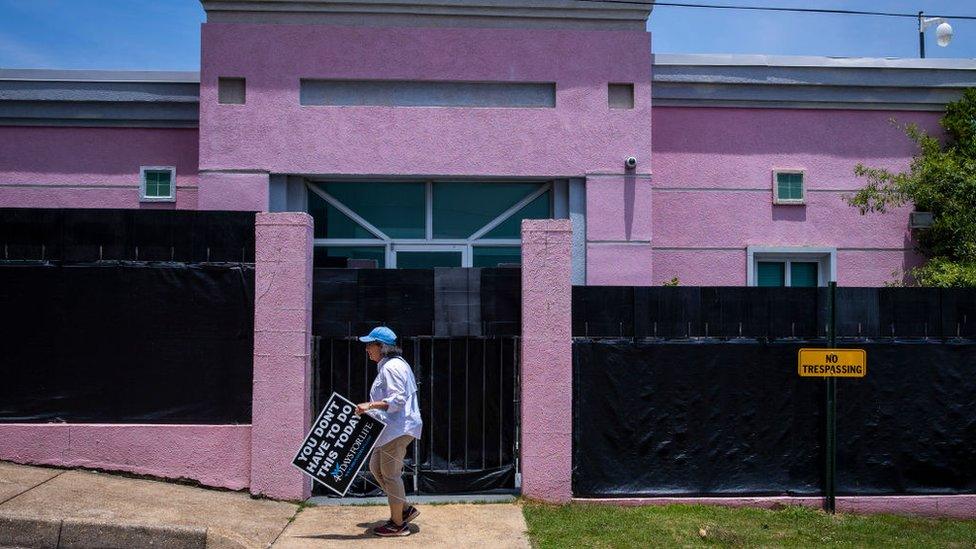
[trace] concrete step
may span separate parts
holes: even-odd
[[[208,533],[205,527],[124,523],[74,518],[43,518],[8,512],[0,512],[0,547],[54,548],[84,548],[97,547],[109,549],[127,549],[133,547],[151,547],[165,549],[206,549]]]

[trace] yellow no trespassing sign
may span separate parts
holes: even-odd
[[[800,349],[798,355],[798,374],[803,377],[852,377],[856,378],[865,377],[867,372],[866,353],[864,349]]]

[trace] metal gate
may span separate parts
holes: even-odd
[[[453,337],[422,336],[401,338],[404,357],[412,366],[418,385],[420,410],[424,425],[422,438],[408,449],[403,481],[409,493],[424,494],[510,492],[519,489],[519,402],[520,342],[517,336],[475,336]],[[368,400],[368,391],[376,372],[376,365],[368,361],[362,344],[352,337],[317,337],[313,338],[313,362],[314,404],[316,412],[334,390],[359,403]],[[379,492],[365,467],[347,495],[359,496],[374,495]],[[316,485],[316,495],[325,495],[325,491]]]

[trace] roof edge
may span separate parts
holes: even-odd
[[[0,69],[0,80],[15,81],[85,82],[180,83],[200,83],[199,71],[158,71],[136,70],[102,70],[94,69],[90,70],[64,69]]]
[[[699,54],[677,53],[653,53],[651,62],[656,65],[726,66],[779,67],[839,68],[935,69],[946,70],[976,70],[976,58],[927,58],[923,59],[909,58],[841,57],[819,56],[802,56],[747,54]]]
[[[472,27],[610,29],[644,30],[653,5],[619,2],[595,2],[591,0],[280,0],[201,0],[208,22],[221,23],[288,24],[320,24],[346,26]]]

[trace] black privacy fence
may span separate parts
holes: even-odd
[[[828,288],[692,287],[589,287],[573,287],[573,337],[608,337],[669,338],[708,337],[723,338],[746,337],[767,339],[826,337]],[[976,289],[902,288],[837,288],[837,337],[944,338],[976,338]]]
[[[313,269],[313,334],[326,337],[339,337],[365,334],[378,325],[390,326],[399,336],[462,336],[519,335],[521,328],[521,270],[514,268],[440,268],[436,269]]]
[[[405,462],[404,482],[408,492],[420,494],[443,494],[515,489],[517,451],[519,343],[517,338],[506,336],[458,337],[407,337],[400,340],[404,358],[413,369],[418,386],[418,402],[424,427],[422,439],[409,446]],[[334,391],[358,402],[368,401],[368,391],[376,373],[376,365],[368,361],[362,344],[351,337],[315,337],[313,355],[315,408],[319,409]],[[349,495],[379,495],[376,485],[360,478],[350,489]],[[325,491],[316,485],[316,492],[326,496]],[[368,479],[372,478],[365,469],[361,475]]]
[[[251,423],[254,265],[221,265],[104,261],[84,264],[9,261],[0,264],[0,422],[188,423],[192,424]]]
[[[190,262],[240,262],[253,263],[255,239],[254,230],[255,213],[251,212],[97,209],[0,209],[0,261],[21,260],[36,260],[78,262],[105,260]]]
[[[314,392],[318,407],[334,390],[354,400],[365,400],[376,371],[356,337],[379,325],[389,326],[398,334],[405,358],[411,365],[418,383],[419,404],[424,425],[423,438],[409,447],[403,482],[411,493],[442,494],[514,489],[517,470],[519,339],[521,328],[521,271],[513,268],[442,268],[421,270],[315,269],[313,278]],[[349,493],[359,495],[377,493],[374,485],[360,478]]]
[[[802,347],[825,347],[825,291],[813,289],[693,288],[587,288],[574,291],[574,493],[578,496],[699,496],[818,495],[824,492],[825,381],[797,376],[797,352]],[[976,293],[972,290],[842,288],[837,295],[839,347],[866,349],[867,377],[837,380],[838,495],[959,494],[976,492],[976,355],[973,315]]]

